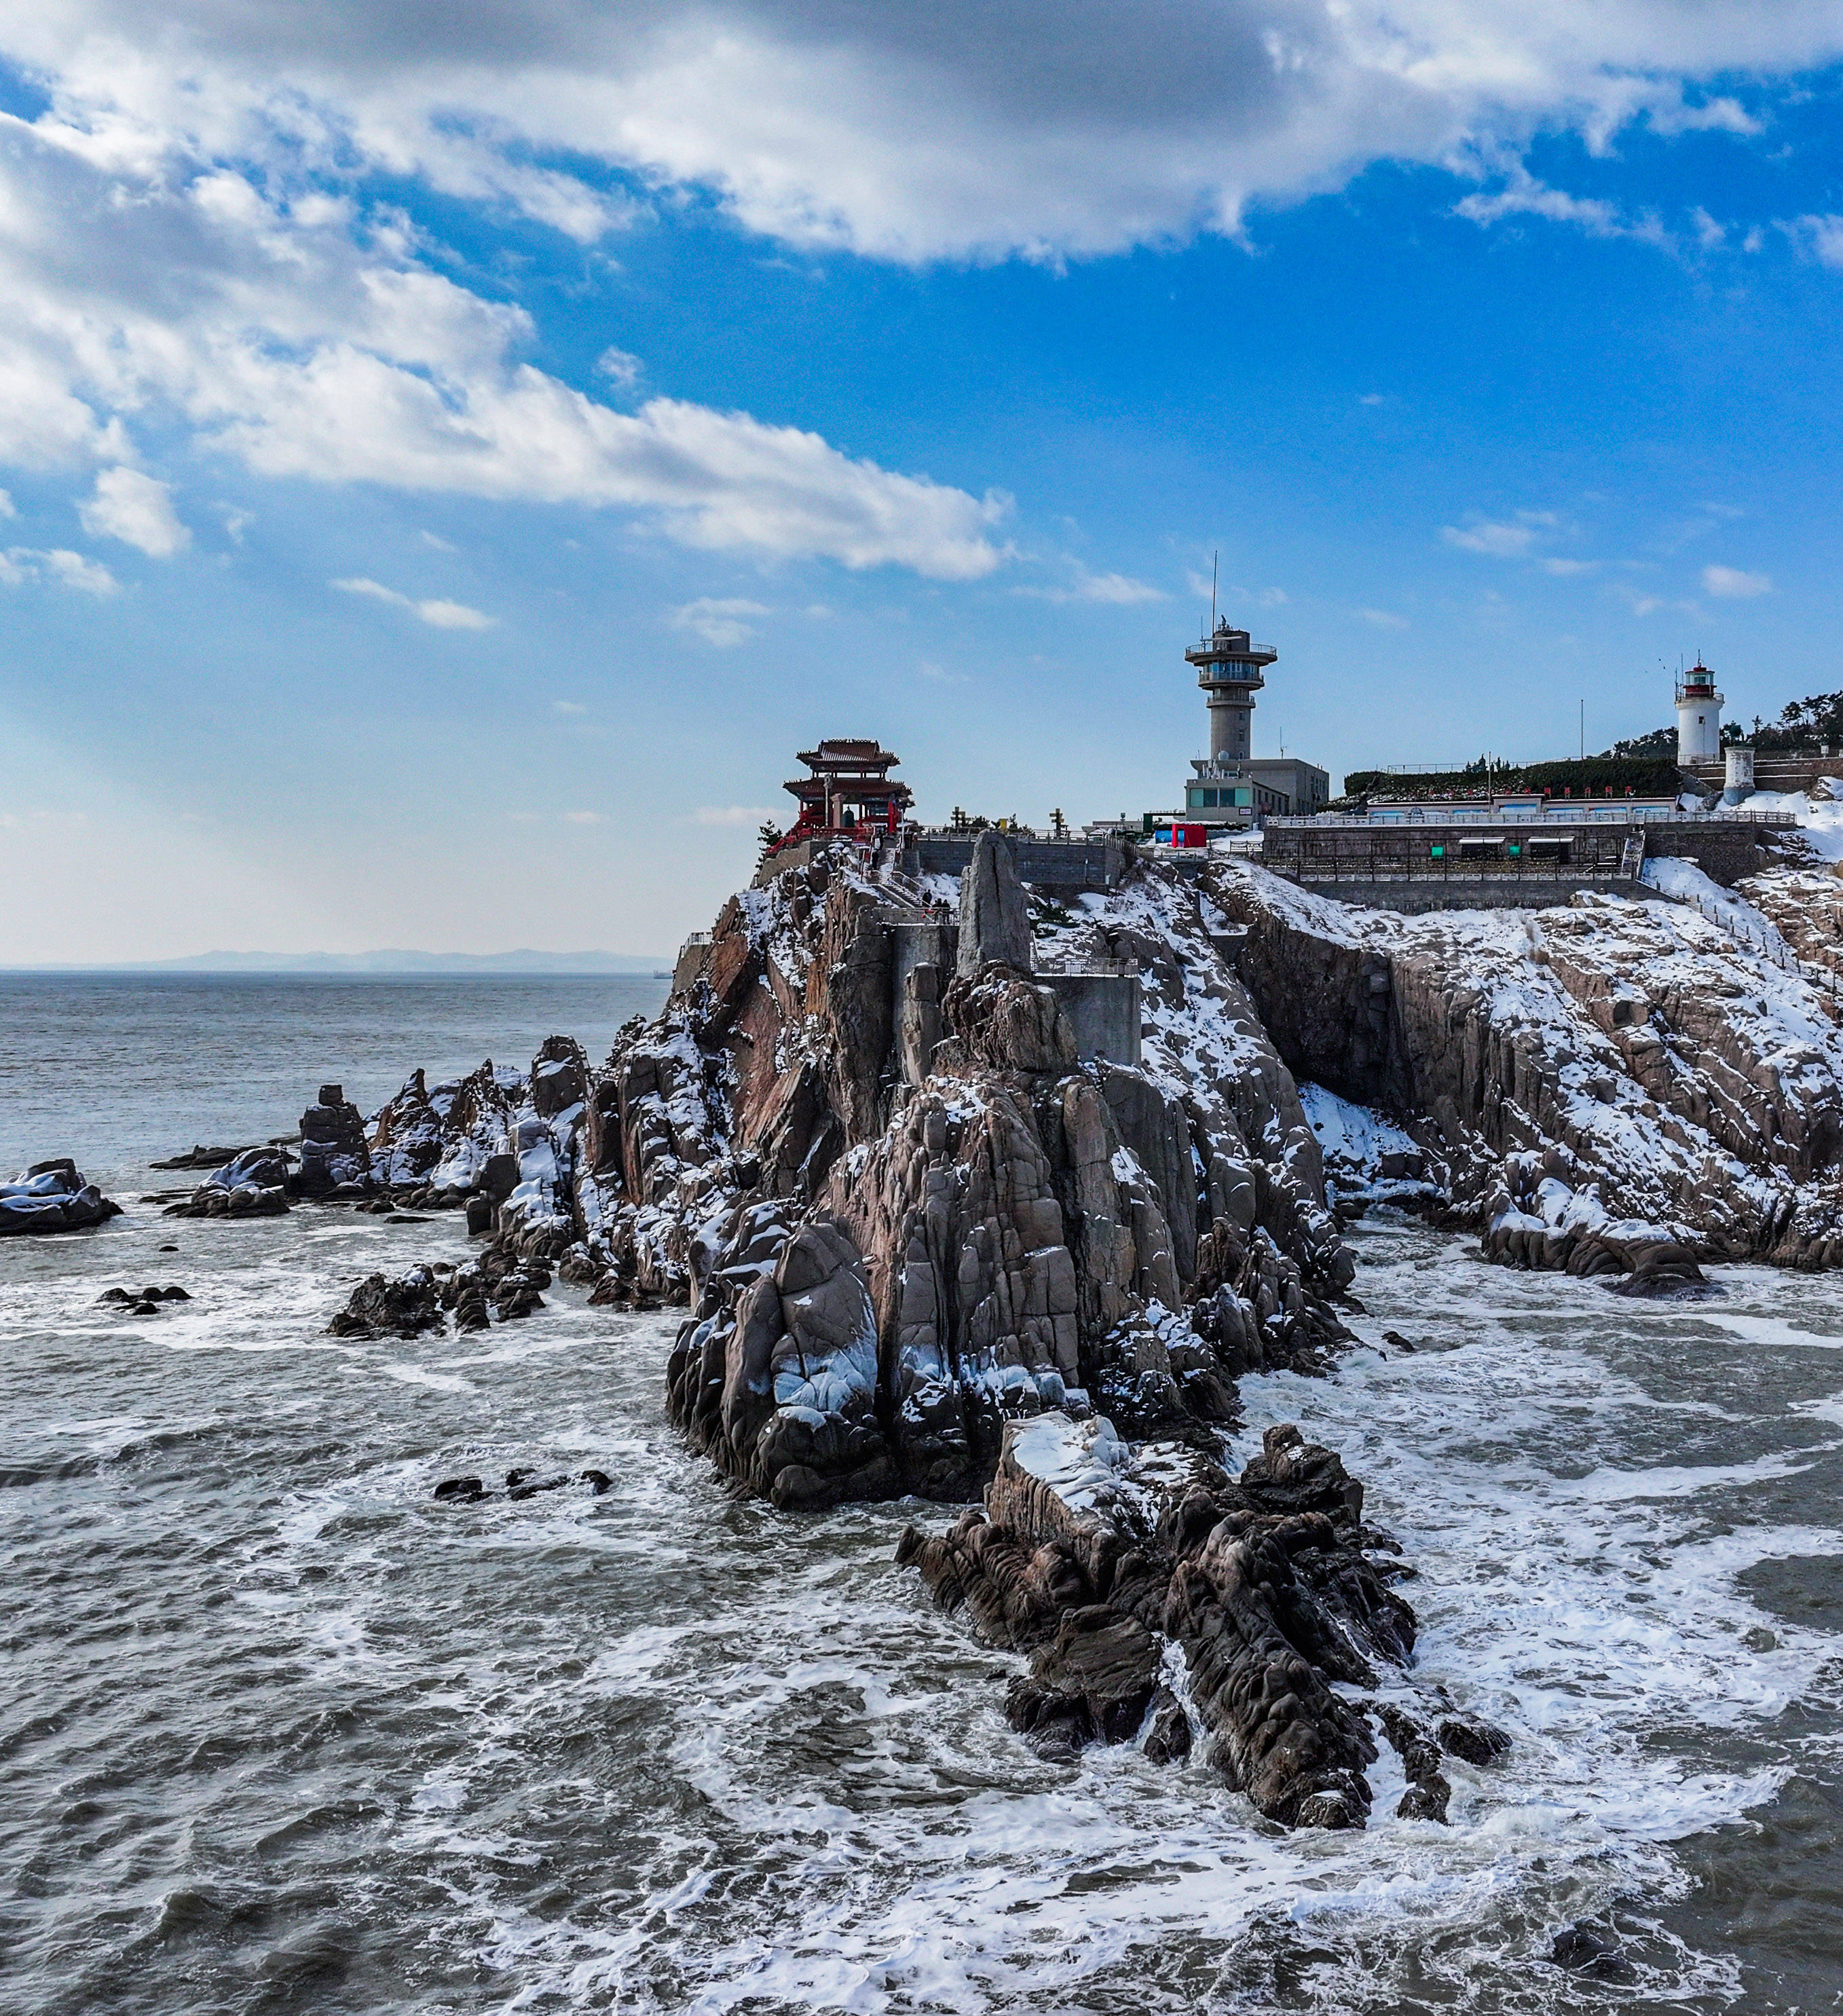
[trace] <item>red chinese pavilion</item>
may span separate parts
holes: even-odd
[[[913,799],[906,784],[890,779],[887,773],[900,760],[873,740],[828,739],[797,758],[812,773],[807,777],[788,781],[783,787],[799,801],[799,816],[781,844],[787,845],[828,832],[865,838],[877,833],[895,833]]]

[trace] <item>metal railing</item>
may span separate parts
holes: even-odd
[[[1463,800],[1384,815],[1269,815],[1263,823],[1270,828],[1310,828],[1322,830],[1383,830],[1404,826],[1466,825],[1561,826],[1622,824],[1643,826],[1716,822],[1780,828],[1792,827],[1798,823],[1791,813],[1747,811],[1742,808],[1722,808],[1692,812],[1607,803],[1550,805],[1535,812],[1514,808],[1496,812]]]
[[[1730,908],[1695,892],[1677,893],[1676,899],[1689,904],[1740,944],[1756,952],[1781,970],[1802,977],[1836,999],[1843,998],[1843,982],[1834,967],[1802,959],[1769,922],[1763,928]]]

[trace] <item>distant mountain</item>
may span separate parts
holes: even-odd
[[[216,951],[168,960],[110,963],[105,970],[121,972],[415,974],[566,974],[650,975],[670,968],[671,959],[594,950],[561,952],[524,949],[490,954],[441,953],[389,949],[353,954]]]

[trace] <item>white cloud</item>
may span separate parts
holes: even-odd
[[[1022,586],[1015,592],[1020,595],[1059,604],[1077,602],[1125,606],[1165,600],[1164,592],[1150,584],[1117,572],[1092,573],[1079,563],[1071,563],[1074,577],[1071,586]]]
[[[1785,223],[1781,227],[1804,254],[1830,268],[1843,270],[1843,214],[1809,214]]]
[[[1526,554],[1538,535],[1536,527],[1528,523],[1479,521],[1465,527],[1442,527],[1442,538],[1448,543],[1470,553],[1498,558],[1515,558]]]
[[[769,819],[778,823],[788,815],[786,808],[733,805],[726,806],[701,806],[694,813],[695,822],[700,825],[722,826],[754,826]]]
[[[621,389],[629,389],[637,383],[644,369],[643,360],[632,354],[610,346],[603,351],[596,361],[596,371]]]
[[[563,815],[566,823],[584,826],[597,825],[605,823],[604,815],[589,810],[575,810],[567,812]]]
[[[1371,607],[1359,607],[1355,612],[1360,618],[1376,627],[1391,629],[1402,629],[1408,627],[1408,620],[1397,613],[1384,609]]]
[[[552,703],[553,711],[565,716],[582,716],[589,711],[585,705],[569,700],[559,699]]]
[[[1542,560],[1542,571],[1553,576],[1562,578],[1573,578],[1597,572],[1602,563],[1597,561],[1552,556]]]
[[[1704,82],[1746,74],[1753,86],[1826,63],[1843,51],[1843,23],[1834,0],[1685,7],[1670,0],[1607,0],[1589,10],[1550,0],[1160,1],[1129,9],[1106,0],[938,0],[931,7],[843,7],[827,0],[663,0],[617,9],[585,0],[516,0],[437,11],[333,0],[309,10],[196,4],[177,10],[144,0],[43,0],[0,31],[5,54],[52,88],[55,112],[89,157],[112,168],[143,171],[175,130],[212,164],[257,159],[302,172],[326,207],[350,200],[333,187],[355,168],[416,179],[462,200],[518,209],[586,243],[625,225],[637,206],[606,186],[608,167],[661,191],[708,190],[747,226],[797,246],[840,247],[902,261],[1097,254],[1237,225],[1249,201],[1334,189],[1373,160],[1499,161],[1542,129],[1572,131],[1603,150],[1625,126],[1751,132],[1760,122],[1733,94],[1706,95]],[[231,175],[211,193],[217,210],[233,218],[249,201]],[[535,161],[596,164],[583,175]]]
[[[1114,571],[1093,574],[1082,568],[1074,593],[1075,599],[1107,604],[1130,605],[1166,599],[1165,592],[1151,585]]]
[[[477,631],[492,627],[495,619],[467,605],[442,599],[417,600],[365,577],[332,580],[329,585],[341,592],[373,599],[410,611],[424,623],[439,628]]]
[[[827,557],[853,568],[898,564],[938,579],[976,579],[1005,557],[988,535],[1010,502],[851,456],[810,430],[661,397],[619,412],[520,360],[534,327],[522,309],[476,294],[436,268],[399,216],[313,193],[299,161],[262,123],[203,135],[154,118],[206,117],[189,92],[130,116],[99,76],[81,99],[31,126],[11,120],[0,160],[0,463],[132,462],[123,416],[177,419],[204,446],[265,475],[488,499],[636,509],[681,543],[784,559]],[[176,544],[185,536],[149,477],[110,470],[86,509],[113,535]],[[250,175],[206,164],[206,139],[251,147]],[[151,91],[145,64],[129,81]]]
[[[191,534],[173,509],[168,486],[135,469],[119,466],[99,471],[92,496],[78,507],[83,527],[94,537],[110,537],[134,546],[153,557],[168,557],[190,545]]]
[[[4,489],[0,489],[0,518],[13,518],[16,517],[16,512],[11,495]]]
[[[0,585],[16,587],[44,581],[99,597],[115,594],[117,583],[108,568],[74,552],[60,549],[41,550],[15,547],[0,553]]]
[[[1765,595],[1772,590],[1771,578],[1764,574],[1743,571],[1713,563],[1702,569],[1701,582],[1704,592],[1712,596],[1726,599],[1746,599]]]
[[[443,538],[425,529],[419,532],[419,540],[429,549],[447,554],[455,554],[458,549],[452,543]]]
[[[675,609],[668,618],[673,628],[693,633],[711,646],[721,648],[739,646],[758,633],[747,618],[762,617],[772,613],[767,607],[746,599],[702,597]]]

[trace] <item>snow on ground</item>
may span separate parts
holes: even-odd
[[[1344,1198],[1383,1201],[1425,1196],[1437,1188],[1416,1173],[1425,1167],[1421,1150],[1411,1136],[1375,1109],[1347,1100],[1322,1086],[1303,1081],[1298,1085],[1301,1104],[1323,1154],[1327,1191]]]
[[[1694,861],[1679,857],[1652,856],[1645,860],[1641,874],[1645,884],[1664,895],[1691,902],[1734,928],[1743,938],[1751,938],[1769,949],[1784,948],[1784,941],[1776,927],[1755,906],[1712,880]]]
[[[1758,812],[1789,813],[1796,819],[1803,838],[1814,852],[1830,861],[1843,861],[1843,779],[1828,779],[1809,794],[1756,792],[1741,802],[1743,809]]]

